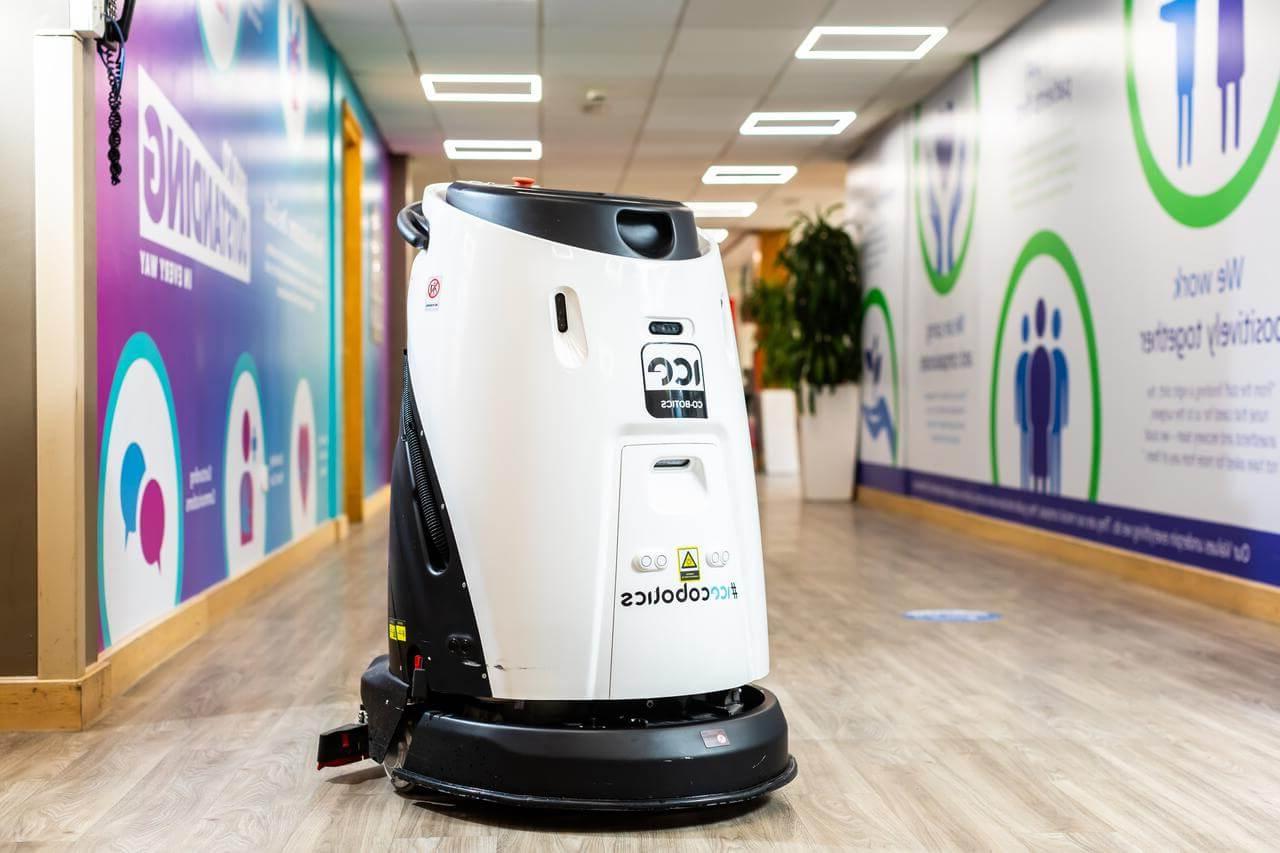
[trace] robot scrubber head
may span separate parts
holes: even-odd
[[[774,695],[750,683],[768,673],[767,621],[757,502],[736,343],[718,248],[699,236],[688,208],[670,201],[456,181],[427,187],[423,202],[401,211],[397,228],[419,251],[410,278],[401,430],[393,463],[389,558],[389,654],[375,658],[361,680],[362,722],[321,735],[320,766],[371,758],[383,763],[397,789],[418,788],[466,799],[521,806],[627,811],[687,808],[748,800],[787,784],[796,774],[782,711]]]

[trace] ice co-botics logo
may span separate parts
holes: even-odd
[[[137,333],[126,342],[116,367],[103,428],[100,468],[98,524],[98,582],[104,647],[172,608],[181,595],[183,525],[180,452],[177,423],[167,372],[154,341],[144,333]]]
[[[278,46],[280,93],[283,119],[287,139],[291,148],[295,150],[300,148],[305,134],[308,106],[308,92],[309,74],[306,12],[301,0],[280,0],[278,15]]]
[[[866,461],[884,464],[897,464],[900,433],[899,381],[896,343],[893,324],[884,293],[878,289],[871,289],[863,300],[863,328],[862,332],[864,377],[860,388],[863,437],[861,456]]]
[[[945,295],[955,286],[967,255],[974,218],[978,156],[978,113],[979,105],[978,66],[975,58],[964,72],[957,75],[940,91],[918,107],[915,114],[912,170],[917,229],[923,264],[932,287],[939,295]]]
[[[1003,301],[994,345],[990,408],[990,450],[993,483],[1038,493],[1096,500],[1100,470],[1101,402],[1097,349],[1092,316],[1080,269],[1066,243],[1054,232],[1042,231],[1031,238],[1016,261]]]
[[[1280,52],[1274,50],[1275,33],[1280,32],[1280,5],[1270,0],[1125,0],[1126,54],[1126,89],[1132,129],[1143,172],[1159,204],[1177,221],[1191,227],[1210,227],[1231,215],[1246,198],[1261,175],[1280,132]]]
[[[237,47],[241,16],[242,0],[197,0],[197,16],[207,57],[211,65],[219,71],[224,71],[230,67],[234,59]]]

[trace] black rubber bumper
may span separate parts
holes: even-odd
[[[788,751],[787,722],[774,695],[757,687],[747,687],[759,701],[747,703],[749,709],[731,718],[624,729],[585,729],[484,722],[438,713],[425,713],[414,725],[410,750],[396,776],[419,787],[453,797],[511,806],[600,811],[656,811],[713,806],[749,800],[779,788],[794,779],[798,767]]]

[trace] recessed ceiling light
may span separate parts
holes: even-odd
[[[703,184],[785,184],[797,173],[797,167],[792,165],[758,166],[711,165],[702,177]]]
[[[722,228],[703,228],[698,231],[709,241],[716,244],[722,243],[729,235],[728,229]]]
[[[800,112],[752,112],[740,127],[740,134],[747,135],[839,135],[856,119],[856,113],[852,111],[802,111]]]
[[[937,26],[815,26],[794,53],[798,59],[852,60],[920,60],[948,33],[947,27]],[[816,49],[819,40],[829,36],[858,37],[859,47]],[[918,40],[917,44],[906,47],[867,47],[878,40],[882,44],[902,45],[905,40],[914,41]]]
[[[542,97],[542,80],[539,74],[422,74],[420,78],[428,101],[477,102],[540,102]]]
[[[757,210],[757,204],[753,202],[710,202],[693,201],[684,203],[691,210],[696,218],[709,218],[713,219],[730,218],[743,218],[751,216]]]
[[[449,159],[462,160],[540,160],[542,155],[542,143],[537,140],[444,140],[444,152]]]

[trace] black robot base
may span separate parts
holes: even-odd
[[[396,789],[443,795],[449,799],[528,808],[628,812],[700,808],[748,801],[781,787],[796,777],[797,763],[788,753],[787,723],[774,694],[755,685],[696,697],[631,701],[527,702],[433,696],[429,702],[407,704],[408,685],[389,670],[385,655],[375,659],[362,678],[362,701],[368,724],[334,731],[357,746],[351,760],[367,757],[382,762]],[[321,763],[334,764],[333,754],[321,755]]]

